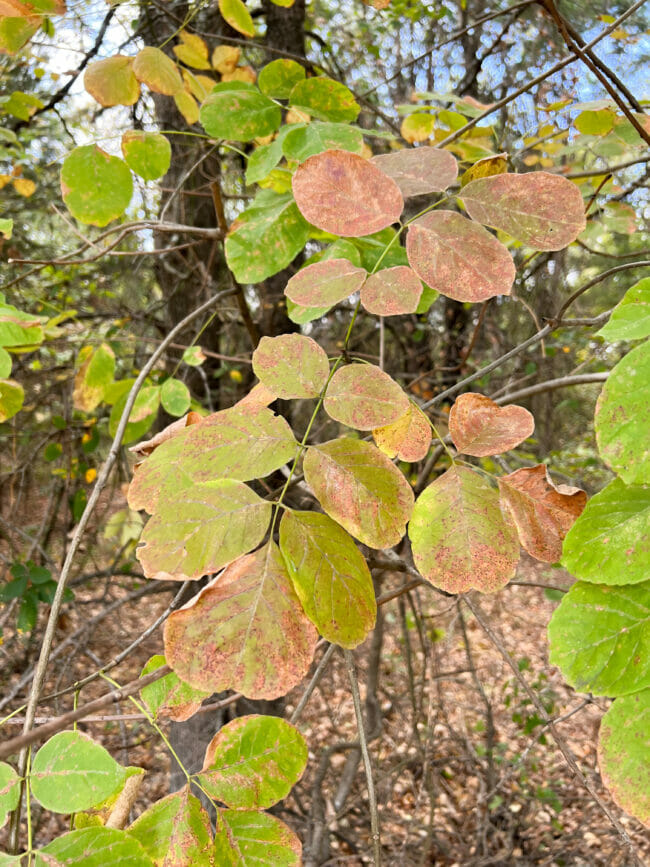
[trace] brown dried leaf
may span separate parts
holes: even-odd
[[[402,461],[413,463],[423,459],[427,455],[432,437],[431,428],[427,418],[421,410],[411,403],[406,414],[390,425],[374,429],[372,433],[377,447],[390,458],[398,457]]]
[[[374,156],[370,161],[396,182],[404,198],[434,192],[445,191],[458,177],[458,163],[450,152],[433,147],[405,148],[391,153]]]
[[[256,412],[261,409],[267,407],[276,400],[278,396],[263,384],[258,381],[253,387],[247,395],[236,403],[233,408]]]
[[[373,314],[383,316],[408,314],[416,311],[423,289],[422,283],[416,273],[409,266],[396,266],[391,268],[384,269],[370,275],[362,287],[360,299],[362,304],[367,311]]]
[[[535,425],[534,419],[531,413],[523,407],[512,405],[501,407],[485,396],[474,393],[466,393],[459,397],[451,409],[449,417],[449,431],[458,452],[477,457],[482,457],[499,454],[514,448],[532,435]]]
[[[357,363],[345,366],[336,371],[331,380],[323,404],[325,410],[335,420],[359,430],[371,430],[394,422],[408,411],[409,403],[407,396],[394,380],[377,366]]]

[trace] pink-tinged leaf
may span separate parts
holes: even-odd
[[[468,213],[474,220],[505,232],[521,242],[538,250],[551,251],[562,249],[576,239],[586,226],[584,202],[579,188],[568,179],[545,172],[530,172],[522,174],[501,174],[475,180],[468,184],[462,191],[462,199]]]
[[[298,334],[285,334],[275,337],[263,337],[252,355],[253,370],[262,383],[274,392],[279,398],[286,399],[318,397],[326,382],[329,374],[329,361],[326,353],[312,338]]]
[[[253,387],[247,395],[236,403],[233,408],[256,412],[261,409],[267,407],[277,399],[278,395],[273,392],[259,381]]]
[[[394,422],[406,413],[409,407],[409,400],[399,385],[387,374],[375,365],[357,363],[345,366],[336,371],[329,384],[323,406],[332,419],[359,430],[371,430]]]
[[[127,829],[129,835],[138,840],[154,863],[163,867],[176,867],[190,864],[194,867],[209,867],[212,863],[212,838],[209,818],[198,799],[189,793],[189,788],[185,787],[180,792],[176,792],[157,801],[136,819]]]
[[[390,458],[398,457],[400,460],[412,463],[422,460],[428,453],[432,436],[431,427],[426,416],[418,407],[410,402],[408,412],[390,425],[374,429],[372,433],[377,447]]]
[[[398,543],[402,538],[413,507],[414,498],[412,490],[402,473],[372,444],[346,437],[308,448],[304,461],[304,477],[326,513],[364,544],[377,549],[389,548]]]
[[[370,161],[396,182],[404,198],[424,194],[443,191],[453,184],[458,175],[458,163],[450,152],[433,147],[420,147],[416,148],[408,148],[390,153],[374,156]]]
[[[510,294],[515,275],[514,263],[507,249],[487,230],[458,213],[449,211],[433,211],[412,223],[408,231],[406,245],[408,261],[415,272],[427,285],[446,296],[459,301],[479,302],[500,294]]]
[[[179,722],[189,719],[198,711],[204,700],[209,697],[211,693],[197,690],[180,680],[176,674],[172,671],[158,680],[145,686],[140,692],[141,698],[155,719],[168,719]],[[140,675],[142,677],[166,665],[165,657],[159,654],[150,658],[145,665]]]
[[[449,417],[449,432],[456,448],[461,453],[477,457],[496,455],[514,448],[532,435],[535,425],[534,418],[530,412],[524,408],[514,405],[501,407],[485,396],[474,393],[467,393],[460,396],[452,406]]]
[[[302,847],[299,838],[286,824],[272,815],[261,811],[218,810],[214,846],[215,865],[219,867],[253,867],[259,865],[277,865],[283,867],[299,867],[302,863]]]
[[[367,563],[349,535],[328,516],[318,512],[286,511],[280,525],[280,547],[303,609],[325,639],[342,647],[351,648],[358,646],[366,637],[376,622],[376,601],[372,579]]]
[[[408,314],[416,312],[423,289],[422,283],[416,273],[407,266],[397,266],[390,268],[384,269],[370,275],[362,287],[360,297],[363,307],[372,314],[383,316]]]
[[[340,258],[320,261],[305,267],[290,279],[285,289],[285,294],[291,301],[304,307],[321,307],[328,308],[341,301],[360,289],[368,275],[365,269],[354,266],[349,260]]]
[[[286,797],[305,771],[308,757],[307,744],[298,730],[285,720],[272,716],[248,715],[233,720],[221,728],[207,746],[203,767],[197,778],[200,785],[211,797],[234,809],[267,809]]]
[[[201,421],[202,417],[194,411],[190,411],[186,415],[170,424],[152,438],[130,447],[129,450],[139,458],[143,458],[148,456],[159,446],[164,442],[173,438],[183,429]]]
[[[293,177],[293,191],[297,206],[307,220],[322,230],[341,236],[359,237],[375,233],[398,221],[404,206],[403,197],[396,183],[373,164],[357,154],[339,150],[329,150],[308,158],[297,170]]]
[[[152,455],[136,467],[128,492],[128,502],[134,510],[143,509],[152,514],[162,493],[168,499],[173,499],[177,488],[217,478],[228,478],[246,481],[265,476],[282,466],[295,455],[296,443],[290,428],[285,419],[264,408],[241,406],[221,411],[208,416],[189,428],[179,430],[176,436],[159,446]]]
[[[511,516],[516,526],[522,547],[532,556],[541,561],[553,563],[561,559],[563,539],[586,505],[587,496],[584,491],[576,487],[554,484],[545,465],[541,464],[534,467],[521,469],[498,479],[501,501]]]
[[[308,672],[317,640],[317,632],[302,610],[279,550],[275,544],[269,543],[259,550],[236,560],[188,606],[171,614],[164,626],[165,658],[181,678],[196,688],[214,691],[236,690],[251,698],[277,698],[296,686]]]
[[[135,551],[146,577],[167,580],[197,579],[216,572],[226,564],[257,546],[262,540],[268,527],[272,506],[270,502],[263,500],[244,483],[230,479],[215,479],[211,481],[187,484],[177,490],[172,498],[159,497],[155,515],[150,518],[141,536],[141,546]]]
[[[453,466],[425,489],[416,502],[409,528],[415,565],[423,577],[436,587],[451,593],[461,593],[474,589],[489,593],[502,589],[514,575],[520,554],[518,538],[514,527],[506,521],[501,511],[497,492],[478,474],[466,467]]]

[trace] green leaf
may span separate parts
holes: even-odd
[[[584,111],[578,114],[574,121],[574,125],[579,132],[586,135],[595,135],[600,136],[605,135],[613,129],[616,116],[613,112],[607,109],[594,111],[590,110]]]
[[[260,381],[280,398],[287,399],[317,397],[327,382],[329,371],[329,361],[326,353],[313,339],[299,334],[287,334],[274,337],[262,337],[252,356],[253,371]]]
[[[299,731],[285,720],[272,716],[249,715],[237,718],[221,728],[207,747],[203,767],[197,778],[203,789],[213,798],[231,808],[240,810],[265,809],[285,798],[304,772],[308,756],[307,744]]]
[[[75,408],[87,412],[92,412],[102,400],[107,386],[113,381],[116,363],[114,352],[108,344],[103,343],[94,349],[90,346],[86,346],[81,349],[77,361],[79,368],[75,376],[73,395],[73,404]]]
[[[35,628],[38,614],[38,600],[31,588],[26,593],[21,602],[16,621],[17,630],[24,633],[30,632]]]
[[[24,46],[39,29],[42,23],[40,18],[7,17],[3,16],[0,19],[0,53],[15,54]]]
[[[641,692],[617,699],[603,717],[599,731],[598,754],[600,771],[604,782],[618,805],[645,825],[650,824],[650,688]]]
[[[246,172],[246,183],[249,184],[257,183],[265,179],[281,160],[283,155],[282,149],[284,140],[289,132],[290,133],[293,126],[283,126],[279,131],[273,141],[269,144],[259,146],[249,155]]]
[[[300,682],[309,670],[318,634],[303,612],[279,550],[275,544],[270,542],[262,548],[231,563],[216,581],[203,590],[191,605],[172,613],[164,625],[165,658],[181,678],[196,688],[219,692],[228,689],[240,691],[249,698],[275,698],[286,693]]]
[[[366,271],[353,265],[347,258],[328,258],[305,266],[289,280],[285,289],[285,295],[292,301],[302,307],[326,310],[360,289],[367,277]]]
[[[331,121],[337,123],[349,123],[355,121],[359,113],[360,108],[351,91],[343,84],[327,77],[321,76],[298,81],[290,92],[289,99],[290,105],[308,113],[322,121]]]
[[[505,232],[521,242],[538,250],[553,251],[562,249],[576,239],[586,226],[583,198],[579,188],[569,180],[558,175],[542,172],[529,172],[522,174],[500,174],[478,179],[467,184],[462,191],[462,200],[470,217],[478,222]]]
[[[614,309],[608,322],[596,335],[612,341],[624,340],[629,341],[642,339],[650,336],[650,277],[641,280],[629,289],[622,300]]]
[[[581,515],[569,531],[564,541],[562,563],[566,569],[578,578],[586,581],[611,585],[635,584],[648,579],[647,565],[650,554],[650,487],[627,486],[617,478],[590,500]]]
[[[263,94],[252,84],[244,82],[222,82],[215,86],[200,108],[200,122],[211,138],[240,141],[248,141],[271,134],[279,128],[281,121],[281,110],[279,106]]]
[[[209,818],[198,799],[189,793],[187,787],[157,801],[136,819],[127,829],[129,835],[139,842],[147,854],[155,864],[166,865],[192,865],[192,867],[212,867],[212,838]]]
[[[262,190],[256,197],[251,207],[244,211],[232,225],[225,241],[226,260],[236,279],[242,283],[258,283],[277,273],[289,265],[302,250],[309,236],[309,226],[300,213],[290,193],[278,194],[270,190]]]
[[[127,770],[117,763],[105,749],[86,735],[76,731],[65,731],[54,735],[39,749],[32,764],[31,779],[32,794],[45,808],[58,813],[71,813],[91,808],[99,804],[121,787],[127,777]]]
[[[299,838],[288,826],[275,817],[266,813],[228,810],[218,810],[218,823],[215,835],[215,863],[222,867],[258,867],[258,865],[273,865],[273,867],[298,867],[302,863],[301,856],[302,848]]]
[[[156,718],[167,718],[176,721],[185,721],[195,714],[203,702],[211,693],[195,689],[182,681],[178,677],[173,671],[158,680],[142,688],[140,692],[141,698]],[[148,660],[140,675],[141,678],[166,664],[165,656],[161,655],[155,655]]]
[[[262,541],[269,523],[272,507],[271,503],[262,499],[250,488],[243,483],[232,479],[216,479],[209,481],[180,486],[172,492],[168,489],[166,498],[159,498],[154,516],[150,518],[141,536],[141,546],[135,551],[146,577],[177,580],[195,579],[216,572],[229,562],[253,549]]]
[[[108,154],[96,145],[88,145],[75,148],[64,161],[61,172],[61,186],[63,199],[72,215],[81,222],[102,227],[123,214],[131,199],[133,188],[131,172],[123,160]]]
[[[280,525],[280,546],[297,594],[307,615],[324,638],[333,643],[349,648],[357,647],[374,627],[376,616],[376,602],[372,579],[367,563],[349,535],[328,516],[315,512],[285,512]]]
[[[182,358],[183,362],[188,365],[194,367],[200,367],[206,359],[206,357],[200,346],[189,346],[184,350]]]
[[[295,455],[297,446],[292,432],[285,419],[264,408],[252,411],[233,407],[207,417],[200,422],[181,429],[174,437],[161,444],[138,468],[131,483],[128,496],[130,507],[136,510],[145,509],[151,513],[155,510],[157,500],[161,495],[168,500],[173,498],[176,489],[224,477],[244,481],[263,477],[278,469]]]
[[[44,339],[43,324],[43,317],[32,315],[24,312],[11,305],[5,303],[0,295],[0,347],[29,346],[41,343]]]
[[[293,60],[281,58],[273,61],[263,67],[259,74],[258,82],[260,90],[269,97],[277,99],[287,99],[296,83],[305,78],[305,68]]]
[[[149,386],[141,389],[137,396],[129,417],[122,442],[126,444],[140,439],[149,429],[155,420],[157,415],[160,402],[160,386]],[[128,397],[129,389],[118,398],[112,408],[109,419],[109,434],[114,437]]]
[[[83,80],[86,91],[99,103],[104,107],[119,105],[129,106],[135,104],[140,96],[140,85],[133,70],[133,58],[117,54],[115,56],[91,63],[86,69]]]
[[[184,88],[182,79],[177,66],[163,51],[156,47],[146,46],[137,53],[133,65],[133,70],[137,80],[144,83],[154,92],[172,96],[182,92]]]
[[[413,507],[413,492],[401,472],[373,444],[345,437],[308,448],[304,461],[304,477],[326,513],[364,544],[379,549],[392,547],[402,538]]]
[[[628,484],[650,484],[650,396],[650,341],[646,341],[626,355],[614,368],[604,386],[597,402],[594,422],[598,446],[602,459]]]
[[[23,405],[24,401],[24,391],[21,385],[13,380],[9,379],[0,380],[0,423],[6,421],[19,412]]]
[[[0,218],[0,231],[6,240],[11,239],[13,230],[13,219],[4,218]]]
[[[334,374],[328,386],[323,405],[330,417],[350,427],[360,430],[370,430],[393,423],[406,414],[409,408],[409,399],[399,385],[387,374],[375,365],[356,363],[339,368]]]
[[[488,593],[502,589],[514,575],[520,554],[518,538],[513,526],[506,522],[501,511],[497,492],[477,473],[468,468],[456,465],[440,476],[425,489],[416,502],[409,528],[415,565],[422,576],[436,587],[451,593],[463,593],[473,588]]]
[[[169,414],[178,417],[182,416],[189,410],[191,403],[191,396],[188,387],[180,380],[173,378],[169,378],[163,383],[160,393],[160,398],[162,406]]]
[[[614,697],[629,694],[650,687],[650,580],[639,584],[617,587],[579,582],[571,588],[555,611],[549,624],[550,663],[559,667],[566,681],[578,691]]]
[[[282,148],[284,155],[287,159],[296,160],[301,162],[313,155],[318,154],[329,149],[337,149],[361,154],[363,150],[363,135],[360,129],[341,123],[325,123],[313,122],[306,125],[292,125],[285,136]]]
[[[12,767],[3,762],[0,765],[0,828],[4,826],[10,813],[17,807],[20,795],[20,778]]]
[[[247,37],[253,37],[255,34],[254,24],[251,16],[242,0],[219,0],[219,10],[223,18],[233,29]]]
[[[154,863],[137,840],[126,831],[98,826],[78,830],[60,836],[36,853],[35,867],[52,867],[57,864],[67,867],[106,867],[106,865],[120,865],[120,867],[154,867]]]
[[[122,153],[126,162],[131,169],[146,181],[158,179],[167,173],[171,160],[171,146],[167,138],[159,133],[134,130],[129,130],[123,134],[121,142]]]

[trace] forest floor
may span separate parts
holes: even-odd
[[[466,608],[462,619],[456,601],[421,587],[414,592],[414,607],[394,600],[384,606],[384,637],[376,696],[382,719],[381,731],[371,744],[385,864],[406,867],[430,865],[553,865],[626,867],[634,864],[615,829],[579,779],[575,778],[507,661]],[[650,834],[617,808],[603,787],[597,770],[596,741],[599,722],[608,700],[587,700],[565,685],[559,671],[549,665],[546,625],[557,602],[548,599],[541,584],[567,587],[571,579],[562,571],[523,560],[515,583],[494,596],[474,597],[525,681],[533,688],[558,726],[581,771],[633,840],[639,856],[650,861]],[[343,658],[335,653],[298,723],[311,749],[306,775],[277,813],[306,840],[309,832],[308,813],[317,796],[331,833],[329,854],[319,863],[352,867],[371,863],[366,783],[361,763],[353,763],[349,793],[338,810],[334,806],[356,725]],[[46,694],[58,691],[106,663],[145,630],[168,605],[170,593],[147,595],[132,603],[116,606],[111,614],[93,621],[112,602],[125,599],[143,584],[132,576],[96,579],[77,588],[76,601],[61,618],[54,646],[65,644],[50,666]],[[170,757],[163,743],[130,702],[126,701],[78,727],[102,743],[123,764],[142,766],[147,772],[133,815],[169,792]],[[34,657],[43,619],[31,640],[5,627],[0,697],[8,695]],[[110,674],[121,685],[136,678],[149,657],[162,651],[162,634],[159,628]],[[40,846],[68,828],[68,820],[35,807],[32,818],[35,844]],[[40,721],[72,708],[72,694],[39,705]],[[355,652],[363,698],[370,639]],[[99,679],[82,689],[80,703],[105,693],[108,684]],[[324,749],[339,744],[321,781],[318,772]],[[403,574],[385,574],[382,592],[402,584]],[[23,689],[2,709],[2,716],[19,708],[26,694]],[[305,683],[287,696],[286,709],[290,713],[303,693]],[[20,730],[15,720],[5,726],[4,737],[14,736]]]

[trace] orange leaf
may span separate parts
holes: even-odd
[[[485,396],[474,393],[468,393],[460,396],[452,407],[449,418],[449,431],[454,444],[459,452],[477,457],[482,457],[499,454],[514,448],[533,434],[535,424],[532,414],[524,408],[514,405],[501,407]]]

